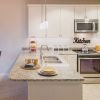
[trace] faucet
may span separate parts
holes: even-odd
[[[46,50],[46,48],[49,52],[49,47],[46,45],[41,45],[40,50],[40,62],[42,66],[43,58],[43,54],[42,50]],[[44,49],[44,47],[45,47],[45,48]]]

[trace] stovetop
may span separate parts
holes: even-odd
[[[85,51],[84,52],[81,50],[72,50],[75,52],[79,54],[90,54],[97,53],[97,52],[93,50]]]
[[[85,57],[94,58],[98,58],[99,57],[100,59],[100,53],[95,52],[97,51],[92,50],[88,50],[88,52],[84,52],[81,50],[72,50],[77,53],[78,57],[83,57],[87,58]]]

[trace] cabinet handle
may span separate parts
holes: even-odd
[[[0,50],[0,55],[1,57],[1,53],[2,53]]]

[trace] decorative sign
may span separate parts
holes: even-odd
[[[73,43],[90,43],[90,40],[87,40],[84,38],[81,39],[77,37],[74,37],[74,39]]]

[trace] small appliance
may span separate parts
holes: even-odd
[[[83,19],[74,19],[74,32],[77,33],[97,33],[98,31],[98,19],[87,19],[89,20]]]

